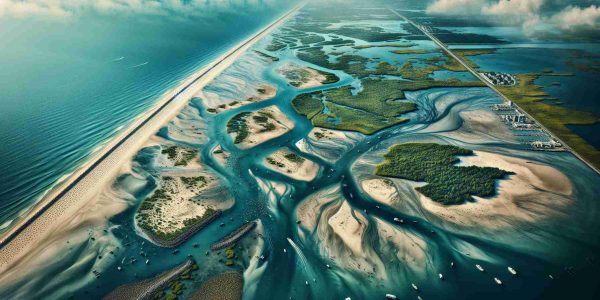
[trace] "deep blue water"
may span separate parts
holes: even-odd
[[[243,4],[240,8],[226,13],[221,10],[195,17],[165,16],[114,15],[107,16],[91,15],[64,20],[38,18],[16,19],[0,18],[0,108],[0,232],[7,227],[12,220],[29,207],[62,176],[71,172],[86,159],[91,152],[158,99],[160,95],[190,74],[276,18],[290,3],[272,5],[258,4]]]

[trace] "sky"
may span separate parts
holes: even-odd
[[[561,35],[584,38],[600,36],[600,0],[431,0],[427,7],[427,13],[431,15],[455,15],[483,17],[491,21],[512,26],[521,26],[525,34],[540,37],[554,35]]]

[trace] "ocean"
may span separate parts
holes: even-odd
[[[165,14],[101,13],[88,12],[67,18],[45,17],[19,18],[0,16],[0,108],[0,232],[9,228],[13,220],[24,213],[62,178],[67,176],[135,117],[147,109],[164,93],[189,75],[273,20],[287,9],[291,3],[265,3],[261,2],[240,4],[229,9],[222,7],[206,7],[200,14],[170,12]]]

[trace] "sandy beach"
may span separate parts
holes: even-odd
[[[177,115],[193,96],[233,62],[250,47],[293,14],[300,7],[297,7],[253,36],[237,45],[212,63],[195,73],[179,85],[161,97],[153,107],[135,119],[131,124],[91,157],[89,161],[51,191],[24,217],[0,238],[0,281],[2,286],[26,276],[30,272],[35,272],[36,267],[30,263],[49,261],[54,248],[57,252],[64,247],[64,241],[67,237],[75,238],[78,231],[84,231],[91,223],[101,227],[106,224],[107,217],[118,213],[128,206],[124,203],[103,203],[102,191],[111,183],[121,170],[120,166],[126,165],[151,136]]]
[[[277,73],[285,78],[292,86],[303,89],[315,87],[320,86],[327,83],[328,79],[327,74],[312,68],[302,66],[295,63],[290,62],[283,65],[276,70]]]
[[[393,207],[395,202],[398,201],[398,192],[394,184],[391,180],[387,179],[369,179],[361,182],[361,188],[372,198],[376,201]]]
[[[507,179],[498,181],[498,194],[494,197],[486,199],[475,197],[475,201],[459,205],[445,206],[437,203],[421,195],[421,202],[424,208],[431,213],[449,222],[471,227],[482,226],[489,228],[498,228],[514,226],[514,222],[525,222],[532,223],[551,216],[562,214],[561,209],[571,204],[572,186],[570,180],[563,174],[552,167],[521,159],[482,151],[476,151],[474,156],[461,157],[460,166],[470,166],[470,165],[495,167],[516,173]]]

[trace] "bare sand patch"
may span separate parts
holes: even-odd
[[[335,162],[359,142],[364,139],[364,135],[356,132],[348,132],[328,129],[315,127],[309,133],[307,137],[298,141],[296,145],[302,152],[313,154],[329,162]]]
[[[506,142],[516,143],[517,141],[515,136],[511,130],[507,127],[495,113],[487,110],[478,110],[474,111],[461,111],[459,115],[463,121],[461,128],[458,130],[446,133],[446,135],[449,135],[466,142],[480,142],[483,136],[495,140]]]
[[[334,81],[338,77],[331,78],[332,74],[325,73],[318,70],[312,68],[299,65],[295,63],[290,62],[283,65],[275,71],[282,76],[293,86],[299,88],[310,88],[320,86],[329,82]]]
[[[361,182],[361,187],[372,199],[376,201],[390,206],[394,206],[394,204],[398,199],[398,192],[394,184],[391,180],[387,179],[369,179]]]
[[[266,167],[274,171],[285,175],[297,180],[309,182],[315,178],[319,170],[319,165],[294,153],[287,148],[281,148],[264,159],[264,163]]]
[[[534,222],[552,215],[561,214],[561,209],[571,204],[572,185],[569,179],[562,173],[552,167],[521,159],[482,151],[476,151],[474,156],[461,157],[461,162],[457,165],[466,166],[474,165],[494,167],[516,173],[507,179],[499,181],[498,194],[494,197],[487,199],[475,197],[475,201],[457,205],[446,206],[435,202],[420,194],[420,199],[424,208],[431,213],[449,222],[466,226],[484,226],[488,228],[500,228],[514,226],[514,221],[529,222]]]

